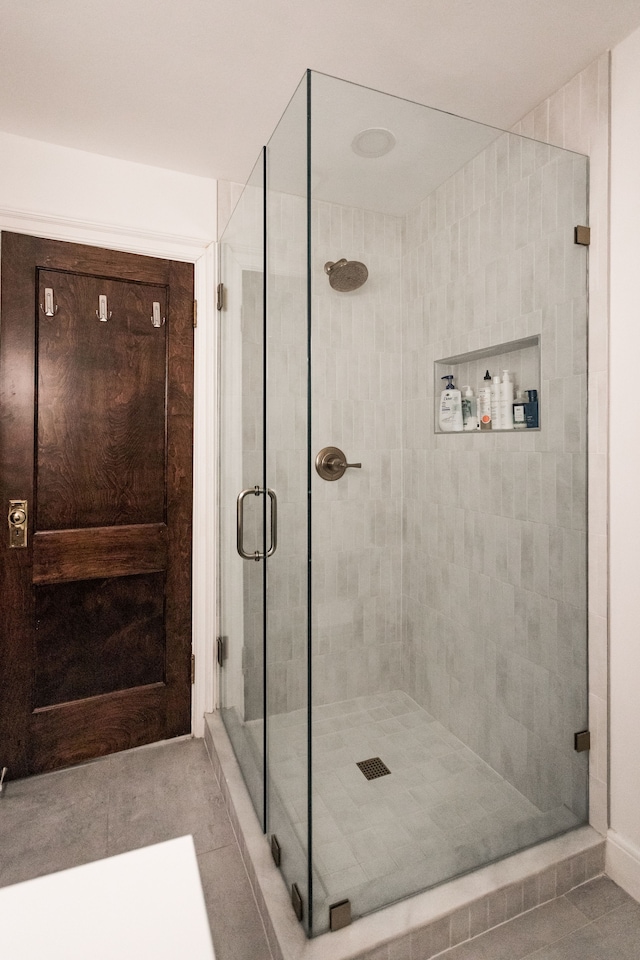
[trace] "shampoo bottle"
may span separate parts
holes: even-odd
[[[439,427],[442,432],[455,432],[463,430],[463,424],[461,398],[461,391],[454,388],[452,375],[447,375],[440,379],[448,381],[441,395],[439,411]]]
[[[518,394],[515,399],[513,405],[513,419],[514,429],[522,429],[526,428],[525,400]]]
[[[525,412],[526,428],[539,428],[538,397],[537,390],[525,390],[525,395],[528,399],[525,405]]]
[[[461,401],[462,407],[463,427],[464,431],[475,431],[479,429],[479,424],[477,412],[477,403],[470,386],[462,386],[462,399]]]
[[[483,384],[478,391],[477,410],[478,417],[480,424],[480,429],[491,429],[491,376],[488,369],[485,374]]]
[[[500,386],[500,421],[501,429],[506,430],[514,429],[513,414],[513,409],[514,391],[513,384],[509,378],[509,371],[503,369],[502,374],[502,380]]]

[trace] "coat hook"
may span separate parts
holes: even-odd
[[[100,321],[108,321],[112,316],[112,312],[108,311],[107,304],[107,295],[99,295],[99,308],[96,312],[96,315]]]
[[[44,305],[40,302],[40,308],[47,317],[53,317],[58,311],[58,306],[54,304],[54,293],[53,288],[45,288]]]
[[[154,327],[158,328],[162,326],[165,322],[165,318],[161,317],[160,302],[153,301],[151,321]]]

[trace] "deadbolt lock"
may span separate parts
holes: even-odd
[[[27,532],[28,510],[26,500],[9,500],[8,520],[9,532],[9,548],[25,548],[27,545]]]

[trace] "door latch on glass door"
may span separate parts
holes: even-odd
[[[28,505],[26,500],[9,500],[8,520],[9,532],[9,548],[26,548],[27,544]]]

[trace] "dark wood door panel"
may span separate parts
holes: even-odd
[[[104,695],[51,708],[36,709],[31,715],[29,725],[29,769],[33,771],[52,770],[148,743],[164,738],[166,726],[166,687],[160,683],[152,686]]]
[[[44,303],[46,286],[54,290],[55,316],[38,313],[37,336],[38,375],[36,472],[37,480],[37,513],[34,517],[35,530],[43,530],[165,521],[165,450],[166,326],[154,327],[151,321],[153,302],[159,302],[161,317],[166,316],[166,288],[89,276],[40,270],[38,303]],[[96,314],[101,294],[106,297],[109,320],[100,322]]]
[[[58,583],[75,580],[125,576],[135,574],[162,571],[167,568],[167,552],[168,534],[166,523],[112,527],[97,527],[75,530],[47,531],[35,534],[33,538],[33,584]]]
[[[5,510],[10,499],[29,500],[28,548],[0,548],[0,764],[10,767],[10,778],[64,765],[191,730],[191,554],[193,379],[193,267],[185,264],[3,232],[0,302],[0,503]],[[96,316],[99,295],[106,296],[110,318],[104,323]],[[55,315],[45,316],[45,287],[54,290]],[[153,302],[160,303],[161,327],[152,323]]]
[[[35,588],[35,618],[34,685],[33,708],[39,708],[164,681],[164,574],[150,574],[42,586]]]

